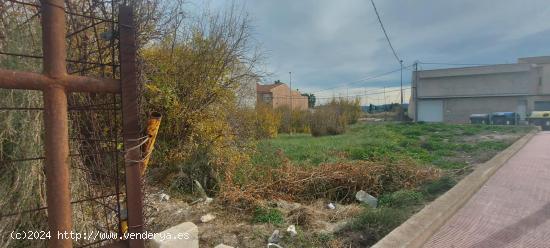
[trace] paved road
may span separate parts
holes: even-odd
[[[536,135],[519,151],[502,166],[472,198],[426,243],[425,247],[450,248],[448,247],[473,248],[536,247],[545,248],[550,247],[550,132],[541,132]]]

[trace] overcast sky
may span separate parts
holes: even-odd
[[[346,85],[346,83],[400,68],[384,37],[372,6],[369,0],[238,0],[251,15],[254,27],[254,36],[267,53],[266,69],[273,74],[264,80],[268,82],[278,79],[286,83],[292,70],[293,87],[303,92],[314,92],[320,97],[344,94],[355,94],[381,87],[394,87],[399,85],[399,72],[374,80]],[[550,2],[546,0],[404,0],[374,0],[392,43],[406,66],[417,60],[424,62],[434,62],[480,64],[514,63],[518,57],[550,55]],[[208,5],[212,8],[222,8],[231,2],[227,0],[192,0],[193,7]],[[411,70],[405,70],[404,81],[407,86],[410,82]],[[425,70],[435,65],[422,65]],[[339,88],[318,92],[325,88]]]

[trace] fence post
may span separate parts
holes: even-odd
[[[44,108],[45,146],[45,167],[48,213],[48,223],[52,238],[49,242],[48,247],[57,247],[68,248],[72,247],[72,240],[68,237],[59,237],[58,233],[72,232],[72,219],[70,185],[68,131],[67,106],[67,95],[65,87],[59,85],[50,85],[43,90]],[[63,80],[66,75],[65,16],[63,0],[47,0],[42,3],[43,43],[43,64],[44,74],[55,80]]]
[[[124,153],[126,181],[126,194],[127,200],[126,205],[128,213],[128,234],[142,234],[144,229],[143,200],[141,174],[141,162],[136,162],[141,160],[141,147],[138,147],[141,134],[141,130],[138,115],[138,99],[137,76],[135,28],[133,18],[133,11],[131,6],[122,6],[119,11],[120,56],[121,71],[121,84],[122,116],[124,147]],[[129,247],[134,248],[140,248],[144,247],[144,240],[139,237],[137,238],[129,239]]]

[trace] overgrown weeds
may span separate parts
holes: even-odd
[[[300,202],[310,201],[321,198],[342,202],[353,202],[355,192],[366,189],[369,193],[377,196],[385,192],[389,192],[400,189],[414,188],[426,182],[439,178],[440,171],[432,167],[418,166],[410,161],[402,161],[398,163],[377,163],[362,161],[346,163],[332,163],[315,166],[296,166],[288,163],[276,168],[259,166],[246,169],[247,177],[220,192],[220,197],[226,204],[246,209],[256,205],[263,200],[272,199],[281,199]]]
[[[410,190],[402,189],[404,190],[399,190],[395,192],[385,194],[380,197],[379,201],[379,205],[383,207],[405,207],[417,205],[423,202],[424,198],[422,193],[414,190]]]
[[[261,141],[257,147],[257,152],[252,158],[252,164],[241,171],[228,195],[222,190],[222,200],[232,206],[239,205],[243,209],[263,201],[279,198],[295,201],[310,201],[314,199],[324,199],[346,203],[354,201],[354,193],[361,189],[379,198],[379,207],[375,209],[365,206],[362,213],[336,236],[346,245],[351,244],[358,247],[367,247],[375,243],[429,202],[453,187],[475,164],[484,162],[493,155],[505,148],[531,129],[527,127],[512,127],[472,125],[428,124],[411,123],[407,124],[362,124],[352,125],[348,131],[341,135],[314,137],[304,134],[282,135],[274,139]]]
[[[346,231],[360,230],[366,236],[360,245],[372,245],[389,233],[407,219],[409,215],[408,211],[402,209],[385,207],[376,209],[372,209],[367,207],[368,208],[352,222]]]
[[[333,99],[327,104],[317,107],[311,115],[309,126],[310,124],[311,135],[316,137],[321,136],[341,134],[345,132],[350,124],[356,124],[362,112],[359,100],[357,99],[353,100],[341,99]]]
[[[274,110],[274,112],[281,116],[281,120],[279,128],[279,133],[310,133],[310,121],[311,115],[308,110],[293,109],[292,112],[288,106],[281,106]]]

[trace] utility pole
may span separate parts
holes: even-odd
[[[415,122],[418,121],[418,100],[417,93],[418,69],[418,62],[417,60],[414,64],[415,69],[414,70],[414,75],[415,75],[413,83],[413,91],[414,109],[414,120]]]
[[[289,72],[289,101],[290,99],[289,107],[290,105],[289,112],[289,134],[292,135],[292,115],[293,107],[292,100],[293,102],[292,95],[292,72]]]
[[[384,85],[383,98],[383,102],[384,106],[383,104],[384,116],[384,121],[386,121],[387,110],[386,101],[386,88]]]
[[[367,89],[365,86],[364,92],[365,102],[365,106],[368,106],[368,100]]]
[[[400,60],[401,75],[400,84],[400,114],[399,112],[400,118],[399,116],[401,122],[402,121],[404,120],[404,114],[403,97],[403,60]]]

